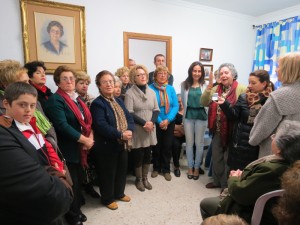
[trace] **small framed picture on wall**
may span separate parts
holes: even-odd
[[[212,61],[213,49],[204,48],[200,48],[200,55],[199,60],[202,61]]]
[[[208,80],[209,79],[209,75],[211,71],[213,73],[214,72],[213,69],[213,65],[204,65],[203,63],[205,75],[205,80]]]

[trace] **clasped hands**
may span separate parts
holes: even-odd
[[[167,130],[169,123],[170,122],[166,119],[162,121],[159,125],[159,127],[163,130]]]

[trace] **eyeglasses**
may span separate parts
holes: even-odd
[[[141,73],[143,74],[138,74],[135,76],[140,77],[146,77],[146,73]]]
[[[74,77],[62,77],[60,80],[65,82],[70,81],[72,82],[76,80],[75,79]]]
[[[275,133],[270,136],[272,140],[275,139],[276,135]]]
[[[109,80],[105,81],[101,81],[101,84],[104,85],[113,85],[114,83],[114,81],[112,80]]]

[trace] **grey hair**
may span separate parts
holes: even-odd
[[[116,75],[114,75],[115,83],[118,83],[116,82],[120,83],[120,87],[122,87],[122,82],[120,78]]]
[[[275,142],[277,146],[280,150],[280,154],[284,159],[290,163],[292,163],[298,160],[300,160],[300,122],[297,121],[285,120],[279,126],[277,130],[275,138]]]
[[[227,67],[231,72],[233,78],[235,81],[238,77],[238,75],[237,70],[236,70],[234,65],[230,63],[225,63],[221,64],[218,70],[219,74],[220,77],[220,71],[223,67]]]

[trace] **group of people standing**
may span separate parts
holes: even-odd
[[[222,187],[222,191],[228,187],[230,195],[235,196],[233,185],[238,186],[242,180],[227,177],[242,177],[246,180],[254,167],[261,164],[255,163],[249,168],[248,164],[257,159],[271,154],[270,139],[280,123],[286,119],[300,121],[299,99],[300,65],[300,56],[295,52],[279,59],[278,78],[284,86],[275,92],[268,73],[264,69],[250,73],[248,88],[237,82],[238,73],[232,63],[223,63],[218,70],[218,83],[214,86],[212,73],[207,83],[205,76],[204,67],[200,61],[193,62],[188,69],[188,76],[181,85],[180,102],[172,83],[173,78],[165,64],[165,57],[159,54],[154,57],[155,71],[149,73],[144,65],[133,65],[131,69],[124,67],[117,70],[116,75],[120,78],[121,88],[116,97],[116,78],[111,72],[103,70],[96,75],[95,82],[100,94],[96,99],[87,93],[91,81],[89,76],[82,72],[77,73],[67,66],[59,66],[54,72],[53,79],[58,88],[54,94],[46,85],[45,65],[41,62],[31,62],[26,64],[25,69],[17,63],[9,60],[0,63],[0,71],[1,99],[6,101],[6,86],[9,94],[16,86],[10,87],[10,83],[27,82],[34,88],[37,94],[24,92],[21,96],[33,95],[32,103],[29,107],[34,114],[25,113],[27,120],[21,120],[12,113],[5,115],[9,104],[0,105],[1,114],[0,121],[5,134],[7,127],[13,126],[16,133],[24,133],[28,129],[37,140],[39,152],[43,155],[43,160],[39,162],[42,170],[47,165],[59,171],[59,177],[68,182],[64,182],[68,194],[56,197],[68,199],[69,209],[66,204],[57,215],[50,218],[46,224],[61,224],[61,216],[65,213],[65,218],[70,225],[80,225],[87,220],[80,208],[84,203],[82,190],[83,179],[90,193],[99,198],[90,181],[89,174],[82,172],[92,167],[95,169],[102,203],[108,208],[114,210],[118,208],[117,200],[127,202],[131,200],[125,193],[126,178],[128,165],[128,152],[132,153],[136,182],[136,188],[142,192],[153,188],[148,179],[149,168],[152,160],[153,165],[152,178],[157,177],[161,172],[167,182],[172,179],[170,165],[172,153],[174,157],[175,176],[180,176],[178,157],[178,149],[172,152],[174,136],[182,137],[184,132],[188,165],[187,179],[199,180],[204,147],[204,136],[207,126],[212,136],[212,162],[213,182],[207,184],[206,188]],[[282,148],[290,148],[279,137],[274,144],[273,151],[277,156],[263,161],[276,161],[276,179],[299,156],[292,147],[290,151]],[[201,202],[202,217],[208,217],[222,211],[212,206],[217,200]],[[18,219],[31,220],[23,215]],[[278,182],[269,189],[280,186]],[[14,193],[6,191],[2,192],[8,195]],[[11,215],[19,215],[20,212],[16,211]],[[246,175],[240,172],[250,170]],[[234,212],[229,210],[222,210],[226,213]],[[0,187],[5,191],[7,186]],[[29,90],[26,83],[24,89]],[[217,98],[211,98],[217,93]],[[176,121],[179,117],[181,122]],[[68,174],[71,179],[67,179]],[[41,199],[39,204],[43,204]]]

